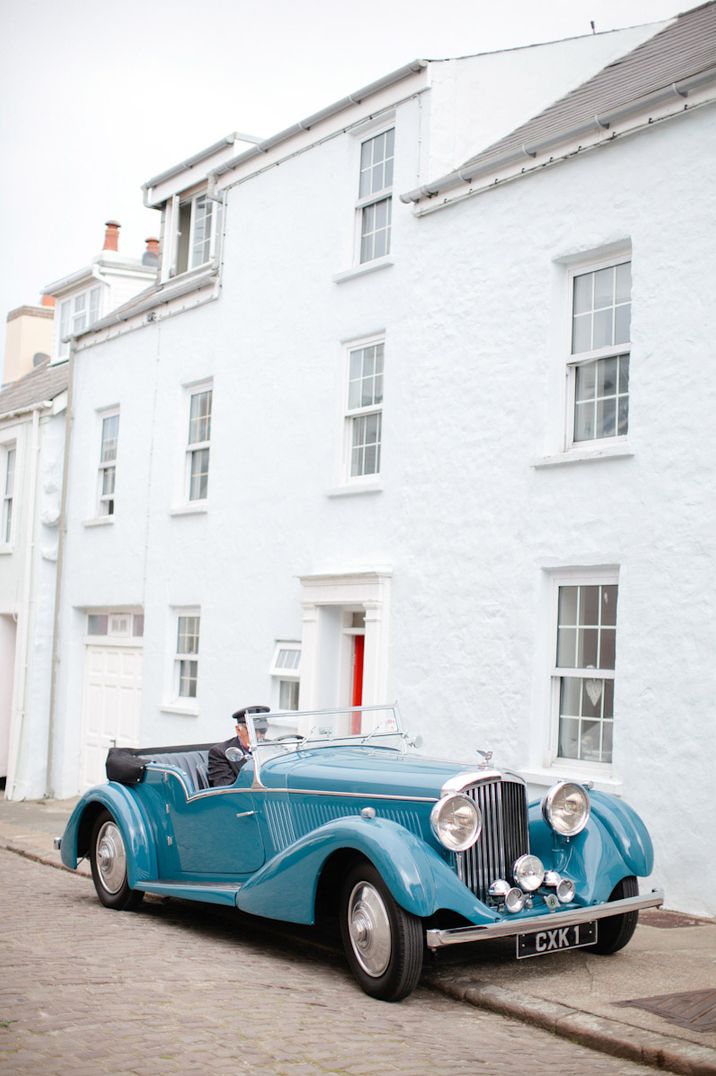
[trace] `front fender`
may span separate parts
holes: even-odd
[[[625,863],[634,875],[644,877],[652,874],[654,859],[653,845],[645,825],[635,810],[622,800],[604,793],[592,790],[590,794],[593,813],[599,818],[618,846]]]
[[[63,864],[72,869],[76,869],[79,859],[89,854],[90,832],[94,816],[102,806],[111,813],[121,831],[127,855],[127,875],[129,887],[134,888],[138,882],[156,879],[158,875],[156,848],[149,824],[136,799],[126,786],[113,782],[89,789],[77,803],[67,823],[61,842],[61,856]]]
[[[397,903],[413,915],[424,918],[443,908],[450,908],[473,922],[491,922],[499,918],[478,901],[434,849],[396,822],[383,818],[363,819],[352,816],[332,820],[304,837],[268,862],[236,894],[237,907],[246,912],[292,922],[311,924],[315,921],[316,894],[321,871],[327,859],[337,851],[352,850],[370,860],[378,870]]]

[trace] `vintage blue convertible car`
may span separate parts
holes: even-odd
[[[639,897],[636,878],[652,872],[652,844],[642,821],[624,801],[571,782],[556,783],[542,800],[528,805],[525,784],[517,775],[492,769],[489,755],[474,767],[420,756],[403,731],[394,707],[369,707],[295,715],[295,732],[286,733],[285,715],[268,714],[266,734],[255,716],[247,715],[253,753],[230,787],[209,788],[207,774],[208,745],[109,752],[108,783],[91,789],[79,800],[61,840],[62,860],[71,868],[88,855],[99,900],[112,909],[130,909],[149,893],[228,905],[259,916],[307,925],[337,914],[348,964],[363,989],[374,997],[394,1002],[407,996],[418,983],[425,949],[514,935],[518,958],[582,946],[602,955],[620,950],[634,934],[639,910],[663,903],[659,890]]]

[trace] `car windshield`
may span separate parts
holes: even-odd
[[[333,710],[282,712],[247,715],[252,748],[281,748],[290,749],[299,745],[303,747],[333,744],[369,744],[397,748],[403,747],[404,736],[396,706],[371,706],[367,707],[351,707]]]

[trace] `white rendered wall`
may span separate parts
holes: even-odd
[[[704,111],[420,220],[398,201],[394,205],[393,266],[335,284],[352,240],[357,142],[346,135],[230,191],[222,293],[218,301],[81,352],[77,359],[63,618],[58,794],[76,792],[85,608],[122,604],[146,609],[142,743],[186,743],[225,738],[235,706],[268,700],[274,639],[301,637],[301,575],[392,567],[389,694],[436,754],[473,762],[476,747],[492,748],[498,765],[536,772],[545,766],[549,654],[546,572],[556,566],[619,565],[620,582],[614,782],[647,821],[658,851],[654,881],[666,885],[668,906],[713,915],[716,875],[703,851],[714,824],[713,789],[714,728],[713,481],[716,459],[707,350],[716,328],[708,297],[716,284],[706,207],[714,201],[714,177],[704,166],[704,148],[716,134],[714,116]],[[533,462],[552,447],[564,404],[557,385],[566,359],[558,347],[565,269],[558,259],[628,239],[633,247],[631,458],[535,469]],[[336,498],[346,341],[386,331],[383,491]],[[213,376],[214,402],[208,513],[172,516],[186,433],[186,385]],[[175,605],[202,607],[198,717],[164,712]],[[121,406],[115,522],[90,528],[99,448],[98,408]],[[409,188],[417,167],[418,101],[397,110],[396,190]]]

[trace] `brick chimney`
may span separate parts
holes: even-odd
[[[146,248],[142,258],[142,264],[148,266],[156,266],[159,262],[159,239],[155,238],[148,238],[145,240]]]
[[[118,250],[118,244],[119,230],[121,226],[117,221],[110,220],[105,223],[105,233],[103,250],[117,252]]]

